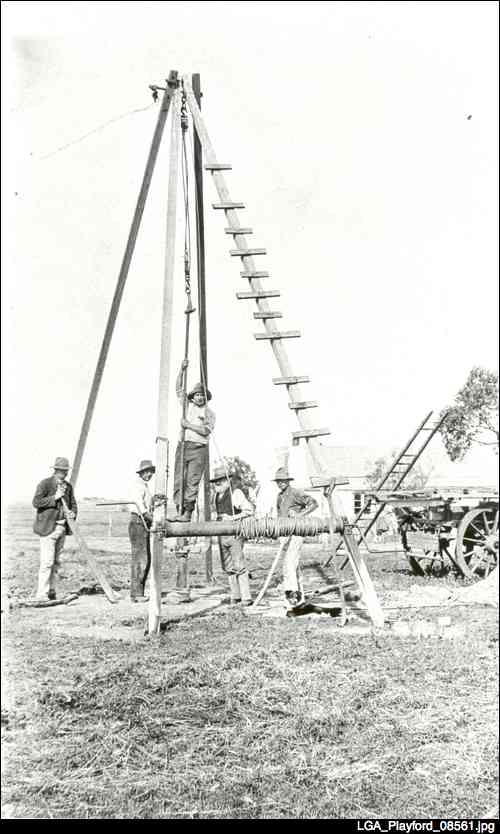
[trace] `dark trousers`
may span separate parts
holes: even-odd
[[[129,535],[131,546],[131,572],[130,593],[131,597],[144,596],[144,590],[150,567],[151,561],[150,540],[149,531],[146,530],[139,516],[132,515],[129,525]]]
[[[176,506],[180,507],[181,479],[184,483],[184,508],[193,509],[197,499],[200,481],[206,469],[208,454],[208,444],[198,444],[187,440],[184,444],[184,469],[183,478],[181,475],[181,443],[179,442],[176,449],[175,460],[174,483],[174,499]]]

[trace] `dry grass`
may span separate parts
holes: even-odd
[[[17,611],[5,635],[4,674],[8,682],[2,724],[4,759],[3,812],[6,818],[115,819],[208,818],[479,817],[496,803],[497,672],[496,659],[498,639],[496,611],[489,609],[450,609],[453,621],[467,624],[464,639],[418,641],[395,637],[390,631],[368,636],[346,635],[331,619],[283,621],[244,616],[242,612],[215,613],[169,626],[161,637],[139,643],[57,636],[39,628],[38,611]],[[373,571],[378,588],[409,590],[415,582],[395,555],[377,559]],[[36,556],[26,550],[21,577],[36,565]],[[440,580],[418,580],[417,585],[436,585]]]

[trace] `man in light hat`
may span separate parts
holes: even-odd
[[[33,529],[36,534],[40,536],[40,563],[37,593],[37,598],[47,600],[56,600],[56,580],[66,535],[71,535],[71,531],[66,521],[61,499],[65,500],[72,519],[76,518],[77,512],[77,505],[74,495],[72,486],[66,479],[70,468],[68,459],[64,457],[57,457],[54,464],[54,474],[38,483],[32,504],[37,511]]]
[[[294,479],[283,466],[277,470],[274,480],[279,491],[277,498],[277,514],[279,518],[296,517],[301,517],[311,514],[318,506],[318,501],[301,490],[292,488],[290,482]],[[291,536],[287,538],[282,537],[281,542],[286,547],[283,565],[283,582],[287,604],[292,609],[301,605],[304,601],[304,597],[300,571],[300,560],[303,537],[299,536]]]
[[[131,569],[130,596],[133,602],[145,600],[144,590],[151,563],[150,536],[149,532],[153,518],[154,499],[149,488],[149,482],[155,472],[155,467],[151,460],[141,460],[137,472],[138,477],[135,482],[133,492],[134,504],[132,504],[131,516],[128,529],[131,546]]]
[[[215,425],[215,413],[206,405],[211,398],[211,393],[199,382],[187,395],[186,416],[181,420],[182,434],[176,449],[174,477],[174,500],[177,507],[178,521],[190,521],[198,495],[199,485],[207,466],[209,437]],[[188,367],[188,361],[184,359],[176,383],[176,393],[184,409],[183,379]],[[184,446],[183,472],[181,472],[181,454],[182,446]],[[181,498],[181,485],[182,481],[184,486],[183,495],[183,507],[180,506]]]
[[[240,603],[245,606],[249,606],[252,602],[249,585],[249,576],[245,558],[242,539],[231,536],[219,536],[218,541],[222,570],[227,574],[230,588],[230,601],[232,605]],[[215,507],[217,520],[226,520],[236,517],[240,519],[254,514],[254,509],[241,488],[235,483],[233,488],[224,467],[219,465],[214,471],[211,481],[215,490]]]

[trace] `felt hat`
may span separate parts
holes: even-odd
[[[57,457],[54,464],[53,468],[56,469],[62,470],[69,471],[70,467],[68,459],[64,457]]]
[[[225,468],[221,466],[217,466],[214,470],[212,477],[210,479],[210,483],[223,480],[227,480],[228,478]]]
[[[291,481],[295,479],[290,475],[285,467],[280,467],[276,472],[274,480],[275,482],[280,481]]]
[[[137,470],[136,470],[138,475],[139,474],[143,472],[148,470],[152,470],[154,472],[156,471],[154,465],[151,460],[145,459],[147,460],[142,460]]]
[[[192,400],[195,394],[200,393],[207,397],[206,398],[207,402],[211,400],[212,396],[210,391],[203,386],[201,382],[196,384],[187,396],[188,400]]]

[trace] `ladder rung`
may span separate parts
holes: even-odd
[[[205,170],[212,171],[228,170],[232,170],[232,165],[225,163],[208,163],[204,165]]]
[[[280,297],[280,292],[276,290],[254,290],[256,291],[240,292],[236,293],[237,299],[256,299],[276,297]]]
[[[236,256],[245,257],[259,255],[267,255],[266,249],[262,248],[251,248],[243,250],[242,249],[230,250],[230,256]]]
[[[315,401],[305,401],[299,402],[289,403],[289,408],[295,410],[299,410],[313,408],[318,407],[318,403]]]
[[[281,318],[283,314],[281,312],[273,311],[266,311],[262,312],[257,312],[253,313],[253,319],[262,319]]]
[[[226,234],[237,235],[243,234],[245,235],[254,233],[252,232],[254,231],[250,228],[239,227],[239,228],[233,227],[229,227],[224,229]]]
[[[332,434],[330,430],[326,428],[320,429],[310,429],[292,433],[293,440],[298,440],[303,438],[323,436]]]
[[[241,277],[250,279],[255,278],[269,278],[269,271],[241,271],[240,273]]]
[[[280,384],[289,385],[307,383],[311,382],[309,376],[290,376],[288,377],[273,378],[272,382],[276,385],[282,385]]]
[[[244,203],[228,202],[223,202],[225,203],[212,204],[213,209],[221,209],[225,210],[236,209],[244,209],[245,207]]]
[[[255,339],[260,340],[272,340],[290,338],[297,338],[301,336],[300,331],[277,331],[270,334],[264,333],[260,333],[254,334]]]

